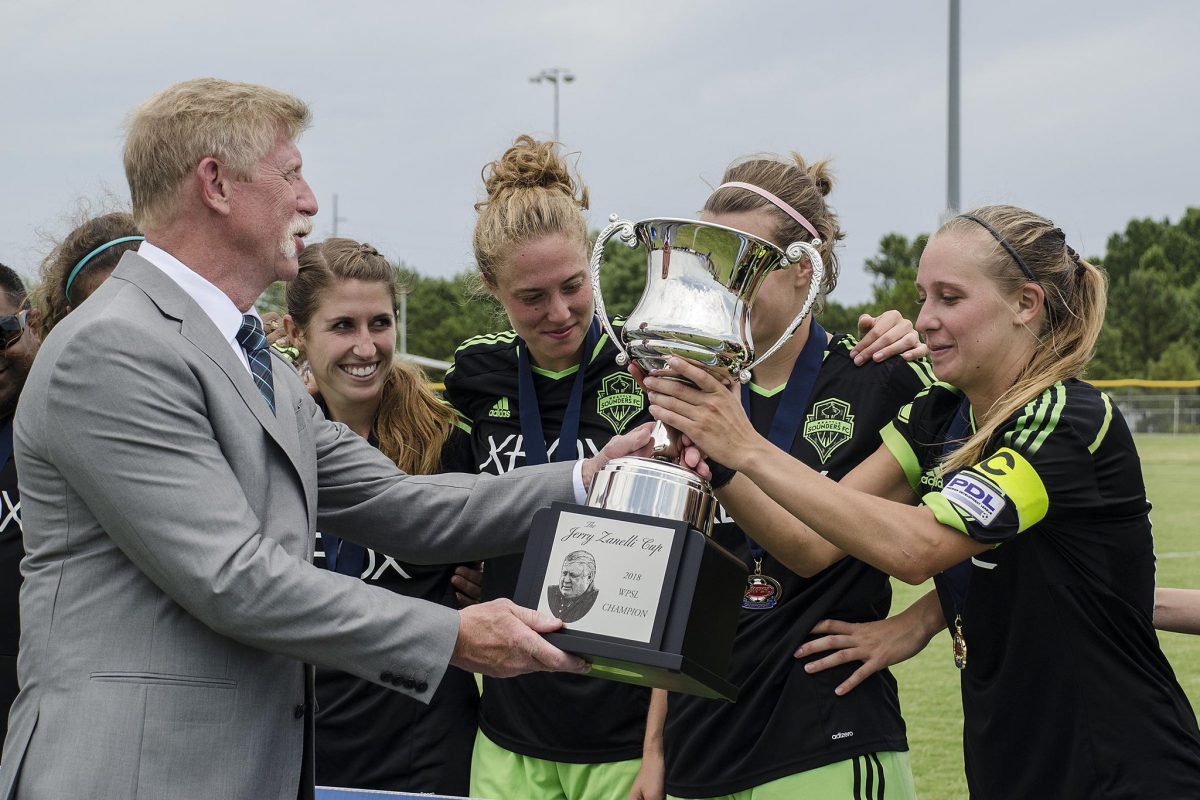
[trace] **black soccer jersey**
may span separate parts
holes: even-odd
[[[548,760],[575,763],[600,763],[641,757],[649,690],[640,687],[567,674],[533,674],[501,680],[485,677],[480,713],[480,727],[493,742],[515,753]],[[526,465],[518,402],[518,336],[512,331],[469,339],[457,350],[453,369],[447,373],[445,397],[460,414],[463,428],[469,431],[475,458],[475,471],[501,474]],[[577,442],[562,444],[558,437],[578,366],[556,373],[532,368],[548,456],[553,460],[560,446],[571,447],[578,457],[592,457],[615,435],[623,433],[650,419],[644,395],[625,368],[615,365],[616,347],[603,334],[587,359]],[[485,576],[484,599],[514,596],[522,558],[520,554],[487,560]]]
[[[853,664],[808,675],[793,654],[817,622],[828,617],[857,622],[886,618],[892,597],[888,577],[856,559],[845,558],[809,579],[796,575],[766,553],[761,570],[781,583],[782,594],[775,607],[741,611],[731,665],[731,680],[740,687],[736,704],[671,693],[665,732],[666,791],[672,795],[703,797],[736,793],[788,775],[873,752],[908,750],[894,678],[886,670],[875,674],[848,695],[838,698],[833,691],[859,665]],[[907,363],[900,357],[856,367],[848,353],[856,340],[838,334],[829,343],[798,433],[789,451],[796,459],[838,480],[880,446],[879,430],[932,379],[925,362]],[[750,417],[756,429],[765,436],[771,427],[784,387],[768,393],[751,386]],[[721,510],[713,537],[754,570],[750,547],[742,530]]]
[[[477,727],[478,690],[473,675],[451,665],[428,704],[342,671],[318,668],[316,674],[316,778],[317,784],[379,790],[428,792],[465,796],[469,791],[470,759]],[[363,581],[400,594],[458,608],[450,580],[456,565],[413,565],[367,548],[357,569]],[[443,447],[443,469],[453,470],[467,438],[456,428]],[[314,560],[317,567],[327,568],[324,540],[318,538]]]
[[[966,773],[973,798],[1099,798],[1200,797],[1200,735],[1194,714],[1159,646],[1153,628],[1154,552],[1140,463],[1127,425],[1108,397],[1084,382],[1057,383],[997,428],[977,465],[942,477],[937,468],[952,419],[963,404],[961,392],[937,383],[902,410],[883,437],[916,491],[941,523],[996,548],[972,559],[959,592],[940,591],[947,617],[960,616],[968,655],[962,676]]]

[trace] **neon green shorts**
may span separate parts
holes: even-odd
[[[857,757],[780,778],[750,789],[732,794],[706,798],[705,800],[799,800],[804,797],[825,800],[915,800],[916,796],[908,752],[882,752]],[[670,795],[671,800],[683,800]]]
[[[591,764],[579,764],[556,762],[520,755],[507,750],[494,743],[481,730],[476,736],[471,765],[470,792],[472,798],[491,800],[608,800],[626,800],[641,765],[641,759]]]

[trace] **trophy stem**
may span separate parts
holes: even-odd
[[[679,439],[681,434],[676,430],[668,426],[661,421],[656,421],[651,433],[651,440],[653,457],[660,460],[674,462],[678,457],[680,453]]]

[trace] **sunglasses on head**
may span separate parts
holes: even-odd
[[[16,344],[26,329],[28,310],[21,310],[17,314],[0,316],[0,350],[5,350]]]

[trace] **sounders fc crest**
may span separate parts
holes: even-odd
[[[603,381],[597,399],[597,413],[612,425],[615,434],[621,434],[631,419],[645,408],[645,396],[630,374],[619,372],[607,376]]]
[[[831,398],[814,404],[806,417],[803,429],[803,438],[811,444],[817,452],[822,463],[826,462],[834,451],[852,438],[854,430],[854,415],[850,413],[850,405],[841,399]]]

